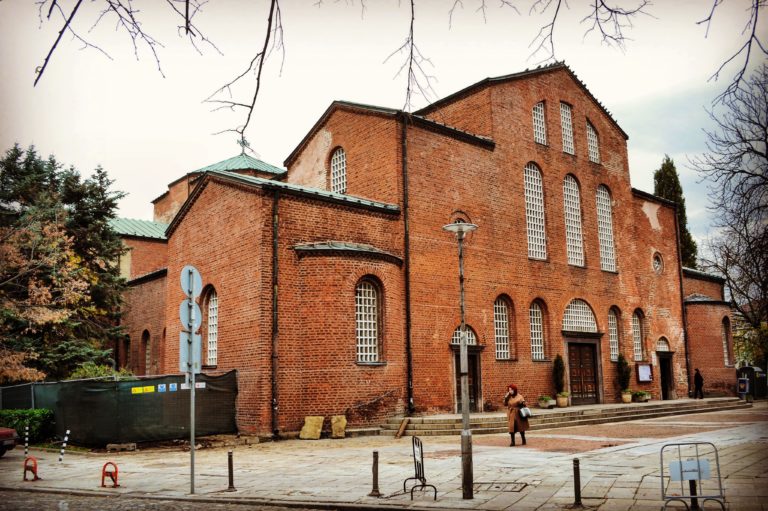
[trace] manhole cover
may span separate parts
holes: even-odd
[[[473,486],[475,492],[485,491],[500,492],[519,492],[527,486],[527,483],[507,482],[475,482]]]

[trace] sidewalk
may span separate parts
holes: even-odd
[[[426,478],[439,489],[436,502],[431,491],[416,491],[413,502],[403,491],[403,480],[414,475],[410,438],[372,437],[310,441],[293,440],[234,447],[234,492],[227,492],[227,448],[197,450],[195,495],[190,495],[190,453],[176,450],[160,450],[113,454],[66,454],[63,462],[58,464],[58,453],[32,452],[39,460],[41,481],[22,483],[23,446],[8,453],[0,461],[0,488],[112,494],[216,502],[238,502],[346,509],[461,509],[493,510],[561,509],[574,503],[573,458],[580,460],[582,504],[587,508],[604,510],[655,509],[662,507],[659,452],[663,444],[682,441],[713,442],[717,447],[728,509],[768,510],[768,403],[762,402],[749,409],[529,432],[527,446],[508,447],[508,434],[473,436],[474,499],[462,500],[459,437],[423,437]],[[118,463],[120,489],[99,488],[101,467],[107,460]],[[379,487],[383,498],[367,497],[372,489],[372,451],[379,451]]]

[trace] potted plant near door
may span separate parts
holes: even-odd
[[[649,401],[651,397],[651,393],[645,391],[639,390],[641,391],[636,391],[632,393],[633,400],[636,402],[645,402]]]
[[[621,393],[622,403],[630,403],[632,400],[632,392],[629,388],[629,384],[631,377],[631,368],[622,354],[619,354],[617,361],[617,380]]]
[[[553,369],[553,380],[556,391],[556,399],[558,407],[568,407],[568,401],[569,393],[564,390],[565,385],[564,381],[565,371],[565,367],[563,359],[561,355],[557,354],[554,360]]]
[[[554,408],[556,403],[554,399],[553,399],[548,395],[540,395],[538,398],[538,405],[540,408],[547,409]]]

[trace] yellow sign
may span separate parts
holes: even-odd
[[[131,393],[134,394],[142,394],[143,392],[143,387],[132,387],[131,389]]]
[[[151,393],[155,392],[155,386],[147,386],[143,387],[143,393]]]

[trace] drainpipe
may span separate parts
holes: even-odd
[[[279,439],[278,413],[278,399],[279,395],[278,390],[278,371],[279,367],[278,354],[278,336],[279,332],[278,315],[278,272],[279,268],[278,263],[278,215],[279,191],[275,190],[273,195],[272,220],[272,313],[271,356],[271,381],[272,403],[272,432],[274,441]]]
[[[683,266],[681,248],[681,242],[679,222],[677,212],[678,205],[675,202],[674,206],[675,228],[679,274],[679,285],[681,305],[683,328],[686,376],[688,394],[690,397],[691,387],[690,355],[687,325],[687,313],[685,305],[685,301],[683,281]]]
[[[414,412],[415,408],[413,400],[413,366],[411,344],[411,311],[410,288],[410,246],[409,213],[408,178],[407,151],[407,135],[408,113],[402,112],[400,116],[401,124],[401,152],[402,164],[403,198],[404,240],[404,262],[405,284],[405,343],[407,378],[407,414],[410,415]]]

